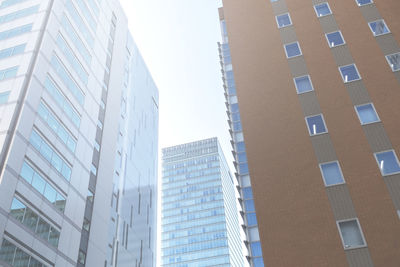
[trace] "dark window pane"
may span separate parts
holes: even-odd
[[[15,253],[16,248],[13,244],[8,241],[4,239],[0,250],[0,260],[7,263],[11,265],[13,261]]]
[[[25,216],[23,223],[34,232],[35,232],[37,225],[38,219],[39,219],[37,214],[32,211],[31,209],[27,208]]]
[[[14,217],[17,220],[21,222],[23,221],[24,216],[26,208],[25,205],[18,200],[14,198],[12,204],[10,212],[10,215]]]
[[[47,241],[49,237],[50,225],[42,219],[40,217],[36,233],[42,238]]]

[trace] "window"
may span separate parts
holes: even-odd
[[[5,92],[1,93],[0,94],[0,104],[3,104],[8,102],[9,94],[10,96],[10,91]]]
[[[254,267],[264,267],[264,265],[263,258],[261,257],[257,257],[259,258],[253,258],[253,261]]]
[[[296,87],[297,93],[300,94],[311,91],[313,91],[313,88],[309,74],[305,76],[301,76],[301,77],[294,78],[294,82]]]
[[[376,122],[380,121],[380,120],[372,103],[367,103],[369,104],[360,105],[355,107],[357,114],[362,125]]]
[[[252,189],[251,187],[247,187],[242,189],[243,194],[243,198],[246,199],[252,199],[253,197]]]
[[[342,78],[345,84],[346,83],[351,82],[356,80],[360,80],[361,78],[355,65],[356,64],[352,64],[350,65],[339,67],[340,72],[342,76]]]
[[[328,3],[323,3],[321,4],[315,5],[314,8],[317,15],[317,17],[321,17],[332,14],[331,10]]]
[[[84,266],[86,258],[86,254],[82,251],[80,249],[78,257],[78,263],[83,264]]]
[[[373,3],[373,1],[371,0],[356,0],[356,1],[359,7],[360,6],[361,6]]]
[[[245,203],[246,212],[255,212],[255,210],[254,201],[252,200],[246,200]]]
[[[400,70],[400,53],[394,53],[396,54],[387,55],[386,57],[387,61],[393,72]]]
[[[372,22],[369,23],[369,26],[375,37],[376,36],[377,36],[389,33],[390,32],[384,21],[385,20],[381,20],[383,19]]]
[[[397,157],[393,149],[389,151],[387,151],[376,153],[375,154],[376,159],[381,172],[383,176],[388,175],[395,174],[400,172],[400,165]]]
[[[256,257],[258,256],[262,256],[262,253],[261,246],[260,242],[255,242],[250,244],[251,248],[252,256]]]
[[[302,55],[300,47],[298,42],[293,42],[295,43],[286,44],[284,45],[287,58],[291,58],[294,57]]]
[[[289,13],[285,13],[287,14],[281,14],[283,15],[276,16],[276,20],[278,25],[278,28],[280,28],[288,26],[292,24],[291,19]]]
[[[6,69],[0,70],[0,81],[3,80],[15,77],[17,74],[18,70],[18,66],[14,67]]]
[[[310,136],[312,136],[325,133],[327,132],[327,128],[325,124],[324,119],[322,114],[321,114],[313,116],[307,117],[306,118],[306,123],[307,123]]]
[[[329,45],[331,48],[334,47],[339,46],[345,44],[345,42],[341,32],[339,31],[335,31],[337,32],[334,32],[326,34],[327,41]]]
[[[7,15],[0,16],[0,23],[6,23],[15,20],[31,15],[35,13],[39,10],[39,5],[38,5],[27,8],[18,10],[18,11],[6,14]]]
[[[256,214],[254,213],[246,213],[247,220],[248,226],[252,226],[257,225],[257,221]]]
[[[359,224],[358,219],[352,219],[350,220],[342,221],[338,221],[337,224],[344,248],[347,249],[362,247],[366,245],[366,243],[362,233],[361,228]]]
[[[344,179],[338,161],[333,161],[335,162],[331,162],[320,164],[320,170],[322,174],[324,181],[325,185],[328,186],[344,183]]]
[[[26,44],[21,44],[23,45],[19,45],[0,50],[0,59],[8,58],[9,57],[23,53],[25,49]]]
[[[21,26],[5,31],[1,32],[0,33],[0,40],[4,40],[10,38],[29,32],[32,30],[33,24],[29,24]]]

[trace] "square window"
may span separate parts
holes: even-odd
[[[255,242],[250,244],[251,248],[252,256],[256,257],[258,256],[262,256],[262,251],[260,242]]]
[[[322,114],[321,114],[314,116],[306,117],[306,123],[307,123],[310,136],[312,136],[325,133],[327,132],[327,128],[324,121]]]
[[[383,19],[372,22],[369,23],[370,28],[374,35],[375,36],[377,36],[385,34],[390,33],[390,32]]]
[[[327,41],[329,45],[331,48],[334,47],[339,46],[345,44],[344,38],[343,37],[340,31],[335,31],[337,32],[334,32],[326,34]]]
[[[246,212],[255,212],[254,200],[253,202],[253,200],[246,200],[245,202],[245,206]]]
[[[290,58],[298,56],[302,54],[301,51],[300,47],[298,42],[293,42],[295,43],[286,44],[284,45],[287,58]]]
[[[355,107],[357,113],[360,121],[362,125],[376,122],[380,121],[380,120],[372,103],[367,103],[369,104],[360,105]]]
[[[328,3],[323,3],[321,4],[315,5],[314,8],[317,15],[317,17],[321,17],[332,14],[331,10]]]
[[[278,28],[286,27],[287,26],[292,25],[291,19],[289,13],[285,13],[287,14],[281,14],[283,15],[276,16],[276,20],[278,25]]]
[[[298,94],[299,94],[311,91],[313,91],[313,88],[310,77],[308,74],[307,76],[303,76],[295,78],[294,77],[294,81],[296,88]]]
[[[320,164],[320,168],[324,181],[325,185],[328,186],[339,184],[343,184],[344,180],[342,172],[338,162],[334,161],[335,162],[331,162]]]
[[[353,65],[350,65],[339,67],[340,72],[342,76],[342,78],[345,84],[346,83],[351,82],[356,80],[360,80],[361,78],[355,65],[356,64],[351,64]]]
[[[351,219],[353,220],[342,221],[338,221],[337,223],[344,248],[347,249],[357,248],[365,246],[366,244],[365,240],[362,233],[361,228],[357,219]]]
[[[248,226],[252,226],[257,225],[257,221],[256,214],[254,213],[246,213],[247,221]]]
[[[386,57],[387,61],[393,72],[396,71],[400,70],[400,53],[394,53],[396,54],[387,55]]]
[[[371,0],[356,0],[356,1],[359,7],[360,6],[365,5],[373,3],[373,1]]]
[[[389,151],[375,153],[375,155],[378,165],[383,176],[388,175],[395,174],[400,172],[400,165],[397,157],[393,149]]]
[[[259,258],[253,258],[253,261],[254,267],[264,267],[264,265],[263,258],[261,257],[257,257]]]
[[[253,197],[252,188],[250,187],[244,187],[246,188],[242,188],[243,196],[244,199],[252,199]]]

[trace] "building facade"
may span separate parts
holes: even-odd
[[[161,266],[187,267],[196,266],[244,266],[236,197],[234,181],[219,144],[217,138],[198,141],[162,149],[163,170],[162,177],[162,217],[161,222],[162,226],[161,241],[162,250],[161,261]]]
[[[218,43],[223,77],[224,88],[231,139],[233,158],[234,156],[235,175],[239,185],[238,190],[240,197],[240,201],[244,225],[243,226],[246,236],[246,240],[245,244],[248,252],[247,260],[249,261],[250,266],[257,267],[264,267],[256,213],[254,203],[253,194],[246,153],[245,142],[241,122],[239,109],[232,63],[229,44],[229,39],[227,35],[225,22],[223,18],[223,10],[220,8],[220,18],[222,38],[222,43]]]
[[[123,266],[122,262],[129,258],[130,264],[136,261],[136,266],[155,266],[157,177],[158,92],[127,29],[127,19],[117,0],[2,0],[0,4],[0,115],[0,265],[11,266],[117,266]]]
[[[220,15],[221,20],[225,23],[229,44],[249,168],[264,262],[268,266],[398,266],[400,256],[398,252],[400,228],[400,164],[397,156],[400,152],[399,120],[400,86],[399,57],[400,27],[397,17],[400,7],[399,1],[373,0],[312,0],[308,1],[286,0],[252,1],[251,5],[246,2],[234,0],[224,0]]]

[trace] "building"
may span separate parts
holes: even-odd
[[[288,0],[252,1],[251,5],[247,1],[224,0],[220,13],[220,20],[226,24],[233,70],[250,174],[263,257],[266,266],[398,266],[400,259],[398,251],[400,230],[400,168],[398,158],[400,152],[399,119],[400,86],[399,43],[400,27],[397,17],[400,7],[399,1],[371,0],[316,0],[308,1]]]
[[[0,4],[0,233],[0,266],[111,266],[123,266],[124,261],[137,266],[155,266],[156,236],[157,178],[158,92],[134,42],[130,36],[127,26],[127,19],[117,0],[2,0]]]
[[[244,223],[243,228],[246,235],[246,239],[245,243],[248,255],[247,259],[251,267],[264,267],[256,213],[254,203],[253,194],[247,161],[245,142],[241,122],[237,95],[229,44],[225,22],[221,15],[221,23],[222,43],[218,43],[223,77],[224,88],[231,139],[233,158],[234,156],[235,175],[238,182],[238,192],[240,196],[240,201],[242,212],[243,221]]]
[[[205,266],[229,266],[242,267],[244,263],[236,196],[235,195],[235,184],[217,138],[212,138],[162,149],[163,170],[162,175],[162,195],[161,244],[162,248],[161,261],[161,266],[167,267],[171,266],[178,267]]]

